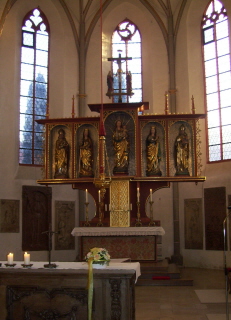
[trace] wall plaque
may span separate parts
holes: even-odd
[[[18,200],[11,200],[1,199],[0,202],[0,232],[3,233],[19,233],[19,205],[20,201]]]
[[[49,231],[49,225],[51,221],[51,204],[52,190],[50,187],[32,186],[23,186],[22,191],[22,251],[31,251],[48,250],[48,236],[42,232]]]
[[[185,249],[203,249],[203,227],[202,206],[202,199],[185,199],[184,204],[185,227]]]
[[[205,221],[205,230],[206,246],[206,250],[224,250],[223,222],[226,216],[226,187],[218,187],[216,188],[204,188],[204,199]]]

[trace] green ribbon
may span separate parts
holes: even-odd
[[[88,320],[92,320],[92,311],[93,293],[93,267],[92,265],[94,258],[90,258],[88,261]]]

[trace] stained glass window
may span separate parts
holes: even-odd
[[[20,119],[19,142],[19,163],[29,165],[41,165],[43,160],[42,158],[43,144],[43,126],[38,124],[35,120],[45,118],[48,100],[48,65],[49,43],[49,25],[46,18],[38,7],[27,14],[23,21],[22,28],[21,64],[20,97]]]
[[[132,58],[123,61],[121,67],[122,70],[118,70],[118,63],[115,61],[112,62],[112,67],[114,78],[113,85],[114,93],[119,93],[119,79],[118,75],[120,71],[122,71],[121,78],[121,82],[122,92],[125,92],[128,85],[128,77],[131,77],[131,88],[127,89],[133,93],[130,95],[122,95],[122,102],[142,102],[142,73],[141,50],[141,38],[140,33],[136,25],[131,22],[132,21],[126,19],[117,26],[112,36],[112,57],[114,58],[119,56],[119,55],[123,58]],[[114,95],[113,98],[114,102],[118,102],[118,95]]]
[[[217,0],[212,0],[207,8],[202,21],[202,34],[203,42],[204,62],[206,93],[207,115],[208,143],[208,158],[209,162],[219,161],[231,159],[231,73],[230,50],[230,40],[227,13],[225,8],[221,1]]]

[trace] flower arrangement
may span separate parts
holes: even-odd
[[[95,262],[105,261],[109,262],[110,260],[110,256],[108,252],[105,248],[98,248],[97,247],[90,249],[90,250],[85,257],[86,261],[93,260],[93,264]]]

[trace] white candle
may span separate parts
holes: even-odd
[[[100,201],[100,191],[99,189],[98,193],[99,203]]]
[[[86,203],[88,203],[88,190],[86,188]]]
[[[13,257],[14,257],[13,253],[9,253],[7,256],[7,260],[9,265],[13,265]]]
[[[24,263],[25,265],[29,265],[30,263],[30,253],[29,255],[26,251],[24,254]]]
[[[152,189],[150,189],[150,200],[152,203]]]
[[[139,188],[137,188],[137,200],[139,203],[140,197]]]

